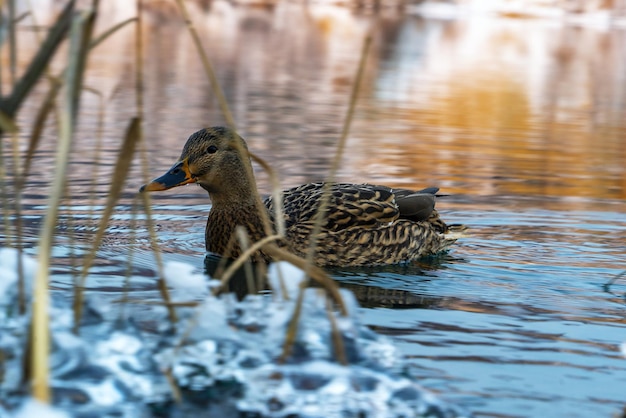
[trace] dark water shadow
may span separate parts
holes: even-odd
[[[242,300],[246,295],[264,292],[269,290],[265,276],[267,266],[256,263],[248,263],[248,266],[244,265],[236,270],[230,279],[225,292],[235,294],[238,300]],[[224,268],[220,273],[220,264],[222,257],[212,253],[206,253],[204,260],[205,274],[215,278],[217,274],[222,274],[235,260],[226,260]]]
[[[617,293],[612,290],[611,291],[612,286],[616,284],[618,281],[626,279],[626,270],[624,270],[624,271],[612,277],[607,283],[603,284],[603,291],[616,297],[621,298],[626,302],[626,291],[622,294]]]
[[[433,272],[447,268],[452,263],[460,263],[465,261],[461,258],[452,256],[448,254],[442,254],[437,256],[429,257],[410,263],[386,266],[353,268],[336,268],[326,270],[340,287],[351,290],[362,307],[371,308],[381,307],[397,309],[426,308],[449,306],[450,298],[423,294],[422,292],[403,289],[406,285],[416,284],[433,280]],[[226,291],[235,294],[238,299],[243,299],[247,294],[252,293],[266,292],[270,290],[263,275],[265,269],[254,263],[250,263],[251,278],[244,265],[237,269],[229,281]],[[207,253],[204,260],[205,271],[210,277],[214,277],[219,267],[221,257],[215,254]],[[226,267],[230,266],[233,260],[226,261]]]

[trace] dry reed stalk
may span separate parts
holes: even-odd
[[[331,332],[334,351],[336,356],[339,363],[343,365],[347,365],[348,363],[345,346],[340,330],[339,330],[332,306],[330,303],[327,303],[327,313],[328,317],[331,327]]]
[[[254,243],[245,250],[242,247],[242,252],[240,256],[235,259],[228,267],[220,277],[219,279],[221,283],[221,288],[225,288],[227,284],[236,271],[238,269],[255,253],[261,249],[267,244],[273,241],[279,240],[283,238],[279,235],[270,235]]]
[[[265,237],[254,243],[236,259],[233,261],[219,278],[221,284],[216,290],[216,294],[220,292],[226,285],[238,268],[242,266],[244,262],[256,252],[262,250],[276,261],[280,260],[286,261],[303,270],[307,267],[307,262],[302,258],[278,247],[274,242],[283,238],[282,236],[276,234]],[[341,313],[345,315],[347,311],[344,303],[339,292],[339,287],[332,278],[320,268],[313,265],[309,267],[309,275],[314,280],[329,294],[331,298],[339,307]]]
[[[41,137],[47,118],[55,106],[56,98],[63,84],[59,79],[66,76],[66,70],[62,71],[60,78],[54,77],[48,74],[47,66],[41,70],[47,74],[50,85],[47,95],[38,111],[30,137],[26,154],[22,175],[16,177],[16,196],[20,197],[20,191],[23,187],[30,170],[34,154],[40,142]],[[89,44],[89,51],[96,46],[117,30],[129,22],[125,21],[110,29]],[[102,94],[89,88],[85,89],[101,96],[98,127],[98,141],[100,141],[102,131],[103,111]],[[70,227],[70,251],[73,251],[73,244],[74,236],[73,231]],[[98,155],[99,147],[97,143],[96,148],[96,170],[98,166]],[[17,212],[17,228],[20,229],[21,223],[21,218]],[[91,200],[91,206],[93,206],[93,189],[92,187]],[[20,301],[24,299],[22,292],[19,292],[20,296]],[[70,256],[70,260],[75,260],[75,257]],[[20,310],[23,311],[22,306],[20,302]],[[65,10],[70,10],[69,7]]]
[[[82,86],[82,89],[98,96],[100,105],[98,115],[98,125],[96,134],[97,136],[95,151],[95,156],[93,164],[93,170],[90,184],[89,199],[90,202],[87,216],[90,220],[93,213],[93,208],[95,196],[96,180],[99,174],[99,156],[100,144],[102,133],[102,122],[104,110],[103,105],[102,93],[94,89]],[[72,214],[71,201],[73,195],[70,190],[70,185],[67,183],[65,192],[66,196],[65,200],[68,202],[66,211],[67,227],[69,241],[68,248],[68,256],[70,263],[70,272],[75,284],[78,280],[78,259],[75,252],[76,245],[75,236],[75,218]]]
[[[110,36],[125,26],[138,20],[138,18],[134,17],[133,18],[129,18],[113,26],[92,40],[90,44],[90,50],[95,48]]]
[[[342,314],[346,315],[346,309],[336,284],[326,273],[312,264],[312,258],[316,244],[313,239],[308,262],[297,256],[279,248],[274,242],[284,237],[284,222],[282,214],[282,193],[274,172],[264,160],[244,149],[238,144],[241,155],[247,155],[261,165],[270,176],[272,183],[272,194],[275,201],[277,226],[278,234],[273,236],[269,219],[259,195],[257,199],[257,207],[263,222],[266,234],[265,238],[253,244],[236,259],[228,268],[220,278],[223,287],[241,264],[255,252],[261,249],[276,260],[282,260],[287,261],[304,270],[307,275],[315,279],[328,292],[331,297],[339,306]],[[201,60],[227,124],[235,131],[235,123],[214,71],[184,3],[182,0],[175,0],[185,21]],[[371,35],[366,38],[361,58],[357,77],[350,101],[350,108],[344,126],[341,139],[329,179],[334,178],[343,150],[352,116],[368,50],[371,40]],[[283,356],[286,356],[295,339],[302,301],[299,297],[286,339]],[[253,184],[255,184],[253,173],[250,168],[246,174]],[[318,213],[323,213],[327,197],[322,200]],[[318,216],[316,227],[318,231],[321,226],[322,216]],[[329,195],[327,189],[323,196]]]
[[[68,166],[80,88],[86,56],[86,45],[85,41],[89,36],[95,17],[95,12],[83,12],[75,17],[72,22],[65,100],[60,116],[59,137],[55,162],[55,175],[47,211],[39,242],[38,270],[36,274],[33,304],[31,360],[32,380],[32,396],[41,402],[48,403],[50,399],[49,378],[49,363],[50,339],[48,317],[49,300],[48,283],[49,267],[52,243],[57,220],[57,216],[65,185],[67,168]]]
[[[608,282],[603,285],[604,289],[608,292],[611,286],[621,278],[626,276],[626,270],[618,274],[611,278]]]
[[[130,283],[132,275],[134,255],[133,247],[135,243],[136,235],[135,229],[137,221],[137,214],[138,200],[139,196],[136,194],[133,199],[131,206],[131,219],[129,225],[130,235],[129,239],[130,247],[126,261],[127,265],[124,282],[119,319],[121,322],[125,316],[125,306],[129,301],[128,297],[130,289]]]
[[[285,278],[282,272],[282,269],[278,268],[276,272],[278,276],[278,280],[281,294],[284,300],[290,300],[291,296],[289,295],[285,280]],[[279,289],[273,289],[276,293]]]
[[[17,78],[17,40],[15,28],[16,23],[15,6],[15,0],[9,0],[7,4],[8,6],[8,12],[9,28],[8,33],[9,55],[9,84],[14,85]]]
[[[96,141],[94,151],[92,167],[93,166],[90,184],[89,197],[89,209],[87,213],[87,218],[91,220],[93,218],[96,199],[97,179],[99,179],[100,171],[100,155],[101,151],[104,126],[104,118],[106,113],[105,102],[103,95],[100,91],[85,88],[98,97],[98,106],[96,132]]]
[[[274,208],[275,210],[274,217],[276,221],[276,225],[275,225],[278,235],[285,236],[285,225],[282,201],[283,194],[278,177],[275,171],[265,160],[253,153],[249,153],[249,156],[262,167],[267,174],[270,180],[272,198],[274,201]],[[265,217],[263,220],[267,228],[270,220]]]
[[[213,91],[216,96],[219,105],[227,124],[230,128],[235,129],[235,123],[229,108],[224,94],[220,86],[210,61],[204,49],[199,35],[191,19],[183,0],[176,0],[176,3],[180,12],[183,17],[198,53],[199,54],[205,71],[210,81]]]
[[[183,0],[176,0],[178,8],[186,24],[202,63],[225,120],[228,126],[236,131],[236,126],[224,94],[217,79],[212,65],[203,47],[198,33],[191,19]],[[282,194],[278,182],[277,177],[271,167],[260,158],[242,147],[240,144],[236,144],[243,156],[247,155],[262,165],[270,177],[272,184],[273,194],[275,196],[277,208],[282,201]],[[271,227],[262,202],[259,195],[256,203],[263,222],[266,234],[271,235]],[[276,213],[279,220],[278,230],[284,234],[284,227],[280,208]],[[250,168],[246,174],[253,184],[255,185],[254,176]]]
[[[168,369],[162,370],[166,378],[170,388],[172,389],[172,394],[175,402],[178,404],[182,403],[182,394],[180,389],[177,384],[176,380],[173,375],[171,368],[166,368]]]
[[[177,321],[177,315],[171,304],[171,300],[164,274],[163,263],[160,249],[158,246],[158,240],[156,234],[156,230],[154,226],[150,202],[147,193],[140,193],[142,200],[146,217],[147,226],[152,250],[155,256],[157,267],[157,273],[159,278],[157,283],[159,291],[168,309],[169,319],[173,326]]]
[[[282,193],[277,175],[270,165],[260,157],[237,144],[242,155],[247,155],[259,164],[265,170],[269,177],[272,188],[272,195],[276,203],[275,208],[276,228],[278,232],[279,239],[284,237],[285,227],[282,206]],[[216,279],[221,280],[225,270],[227,262],[230,258],[231,252],[234,247],[237,237],[234,235],[229,238],[226,252],[222,256],[214,273]],[[262,219],[264,230],[267,236],[274,235],[267,214],[264,209],[264,204],[258,197],[256,204]],[[222,285],[216,290],[217,294],[224,288],[231,276],[226,280],[222,281]],[[252,171],[245,174],[247,174],[252,184],[256,183],[255,182]],[[235,270],[233,270],[230,275],[234,274]]]
[[[288,325],[287,330],[283,344],[283,350],[278,360],[279,363],[285,363],[291,354],[294,345],[296,340],[299,322],[301,316],[304,297],[304,292],[306,288],[306,281],[303,281],[300,285],[298,295],[293,312]]]
[[[268,266],[264,263],[257,263],[255,264],[256,268],[256,276],[257,280],[256,287],[259,291],[265,289],[265,286],[267,279]]]
[[[142,0],[137,0],[136,7],[135,30],[135,90],[136,110],[139,121],[139,134],[141,143],[143,144],[143,132],[141,123],[143,119],[144,110],[143,99],[144,90],[143,75],[143,36],[142,31],[143,27]]]
[[[228,126],[236,131],[235,123],[223,92],[220,86],[211,63],[204,49],[200,38],[187,10],[186,6],[182,0],[176,0],[177,5],[180,12],[184,19],[197,51],[200,56],[203,66],[224,117]],[[278,185],[277,177],[274,174],[273,170],[259,157],[251,153],[239,144],[236,145],[242,155],[248,155],[263,166],[270,176],[273,185]],[[256,203],[263,222],[266,234],[271,236],[271,227],[262,202],[259,195]],[[252,184],[255,184],[254,176],[250,168],[246,173]],[[283,200],[280,194],[280,188],[276,187],[277,204]],[[280,227],[283,231],[285,227]],[[282,216],[278,218],[282,220]]]
[[[15,241],[15,246],[18,251],[18,299],[19,313],[24,314],[26,308],[24,292],[23,265],[21,256],[22,252],[21,231],[20,195],[18,187],[14,187],[14,200],[13,205],[14,211],[13,215],[16,220]],[[15,30],[16,23],[15,14],[15,4],[13,0],[10,0],[8,4],[8,19],[9,23],[8,27],[9,49],[9,80],[11,85],[14,85],[16,77],[17,56],[17,52]],[[13,179],[20,178],[19,174],[15,171],[20,169],[16,157],[17,153],[18,129],[13,120],[2,113],[0,116],[2,129],[6,131],[5,126],[10,131],[13,147]],[[3,160],[3,165],[1,181],[3,182],[3,203],[5,211],[6,235],[10,235],[10,207],[6,198],[4,185],[5,177],[3,150],[0,150],[0,156]]]
[[[137,118],[133,118],[130,122],[125,135],[123,143],[118,153],[113,175],[107,197],[106,205],[96,232],[90,252],[85,257],[80,275],[75,286],[74,303],[74,333],[79,334],[80,319],[82,315],[82,309],[84,297],[83,295],[86,278],[89,270],[95,258],[97,250],[100,245],[116,203],[119,199],[131,164],[134,156],[134,152],[138,141],[138,130],[139,122]]]
[[[23,242],[22,237],[23,229],[21,208],[22,194],[22,188],[19,181],[14,181],[14,203],[13,203],[15,223],[15,247],[18,253],[17,263],[18,283],[18,310],[21,315],[26,314],[26,297],[25,286],[24,269],[22,257],[23,249]],[[12,133],[13,157],[13,175],[14,179],[20,179],[24,176],[20,172],[19,143],[19,138],[16,131]]]
[[[144,109],[143,95],[144,93],[143,70],[143,40],[142,29],[143,25],[142,10],[142,0],[137,0],[137,15],[135,29],[135,87],[136,109],[138,117],[137,132],[139,138],[142,172],[145,184],[149,179],[148,161],[146,142],[144,137],[142,124]],[[150,198],[148,193],[140,193],[141,195],[152,250],[155,256],[155,260],[157,265],[158,283],[158,289],[167,307],[170,321],[173,326],[177,321],[177,317],[176,312],[172,304],[164,273],[163,262],[153,221]],[[174,392],[177,388],[172,387]]]
[[[203,47],[198,33],[191,19],[185,4],[180,0],[176,1],[179,10],[186,24],[202,63],[205,71],[224,117],[228,126],[235,130],[235,123],[227,103],[226,99],[215,74],[213,67]],[[242,262],[241,257],[225,271],[226,278],[221,277],[222,287],[216,289],[216,293],[227,284],[229,279]],[[262,210],[263,205],[259,197],[256,203],[261,213],[265,231],[268,236],[272,236],[269,220],[266,213]],[[266,167],[272,181],[277,184],[277,179],[273,171],[263,160],[258,157],[254,156],[250,153],[251,158],[255,158],[259,161]],[[220,277],[226,263],[227,255],[226,253],[218,265],[215,276]],[[231,237],[227,248],[232,249],[238,237]],[[253,184],[255,184],[253,173],[249,169],[246,174]],[[249,153],[240,144],[236,144],[243,155]],[[251,272],[246,269],[246,277],[250,279]],[[244,254],[253,254],[248,251],[242,248]],[[280,202],[281,196],[277,195],[277,202]]]
[[[10,96],[0,100],[0,130],[6,130],[1,121],[4,114],[6,120],[12,120],[28,92],[47,70],[47,64],[60,44],[64,39],[70,24],[74,7],[75,1],[71,0],[67,4],[36,53],[25,73],[15,85]],[[25,167],[29,167],[32,155],[37,146],[42,129],[61,85],[60,79],[65,77],[63,71],[59,77],[48,76],[52,86],[38,113],[28,149]],[[93,49],[118,30],[136,19],[131,18],[112,27],[91,41],[89,48]],[[28,173],[28,169],[24,169],[24,174]]]
[[[50,87],[44,100],[38,110],[29,139],[28,146],[24,162],[23,174],[20,180],[21,184],[18,187],[22,187],[29,173],[34,154],[39,145],[40,141],[45,125],[46,120],[51,112],[55,107],[56,98],[63,84],[59,78],[49,77]]]
[[[55,23],[49,31],[44,41],[39,47],[37,52],[20,78],[14,85],[10,95],[3,97],[0,101],[0,111],[6,114],[10,118],[14,118],[24,100],[30,91],[41,78],[47,67],[48,63],[58,48],[61,43],[65,38],[71,24],[74,7],[74,0],[71,0],[66,6],[57,19]]]
[[[5,113],[1,111],[0,112],[0,129],[5,132],[11,134],[19,132],[19,129],[12,118]]]
[[[254,294],[257,293],[256,283],[252,269],[250,258],[249,257],[245,259],[244,264],[243,264],[247,287],[248,293]],[[240,248],[245,252],[249,248],[250,244],[250,240],[248,234],[243,226],[240,225],[236,227],[236,236],[239,243]]]
[[[0,200],[2,204],[2,211],[4,235],[6,239],[5,245],[11,246],[11,224],[10,220],[11,218],[10,205],[7,192],[7,174],[5,165],[4,150],[4,141],[3,142],[0,137]],[[17,132],[17,127],[11,119],[7,115],[0,111],[0,131],[11,132]]]
[[[46,99],[39,110],[31,134],[23,171],[21,175],[17,174],[15,196],[16,204],[15,209],[18,250],[21,254],[21,229],[22,225],[21,218],[21,192],[28,174],[34,153],[38,145],[48,115],[55,105],[55,100],[62,85],[58,78],[53,77],[50,73],[46,62],[39,70],[39,77],[44,74],[51,84]],[[69,247],[69,258],[71,262],[72,276],[76,275],[76,259],[74,255],[74,229],[71,224],[74,217],[67,216],[70,242]],[[80,67],[76,71],[82,76],[77,81],[76,92],[74,96],[76,113],[78,108],[77,102],[80,91],[86,56],[77,61]],[[95,12],[86,22],[86,29],[81,40],[81,49],[85,48],[92,31],[95,18]],[[25,312],[25,298],[22,290],[23,286],[19,286],[20,312]],[[19,164],[18,141],[14,140],[16,171]],[[20,279],[19,283],[23,283],[21,257],[18,266],[18,272]],[[34,13],[28,12],[23,14],[21,18],[31,15],[36,27],[37,23]],[[72,195],[68,192],[69,186],[66,182],[65,189],[66,198]],[[65,10],[70,10],[73,6],[71,2]],[[29,0],[28,7],[32,12],[32,5]],[[41,39],[36,32],[38,42],[41,43]],[[66,74],[62,72],[61,78],[65,78]],[[66,210],[71,215],[71,208]]]
[[[0,13],[0,46],[2,45],[4,40],[3,37],[3,31],[5,24],[5,20],[4,13]],[[3,69],[1,65],[0,66],[0,97],[2,97],[3,93]],[[0,9],[1,11],[4,7],[4,0],[0,0]]]
[[[61,78],[64,78],[65,69],[59,77],[47,76],[50,83],[50,88],[36,116],[34,126],[30,136],[28,147],[25,159],[24,174],[20,180],[23,182],[27,177],[34,153],[38,146],[48,116],[54,107],[55,101],[62,85]],[[129,23],[135,21],[135,18],[131,18],[112,27],[92,41],[89,46],[90,51],[96,47],[114,33]],[[101,125],[101,114],[99,111],[99,128]],[[100,109],[103,110],[102,99]],[[102,94],[96,91],[96,94]]]
[[[90,184],[89,197],[89,209],[87,213],[87,218],[91,219],[93,215],[93,210],[95,202],[96,179],[99,179],[99,173],[100,153],[104,115],[105,111],[104,104],[103,95],[100,91],[87,87],[82,86],[82,89],[96,95],[99,99],[98,121],[96,131],[96,140],[94,160],[92,165],[93,167]],[[74,284],[78,282],[78,265],[77,263],[78,259],[75,255],[75,233],[74,219],[70,205],[68,205],[68,215],[67,220],[68,224],[69,246],[69,253],[68,258],[70,259],[72,276],[74,280]],[[69,192],[69,184],[66,189],[67,201],[71,201],[72,193]],[[90,46],[89,50],[93,49]]]
[[[236,240],[236,236],[234,234],[229,237],[225,252],[220,258],[216,269],[213,274],[215,279],[220,279],[224,273],[227,267],[228,262],[231,257],[232,253]],[[216,290],[216,295],[219,294],[219,291],[223,286]]]
[[[362,48],[356,75],[349,101],[349,107],[346,115],[336,151],[331,166],[330,170],[323,187],[322,195],[319,207],[317,211],[315,222],[310,238],[310,245],[306,259],[309,265],[313,265],[313,260],[316,252],[317,240],[316,238],[320,231],[326,210],[329,204],[330,188],[335,179],[339,166],[341,162],[353,116],[365,68],[366,60],[372,40],[372,36],[369,32],[364,41]]]
[[[315,222],[312,233],[310,235],[310,245],[304,266],[301,267],[304,271],[307,277],[315,278],[313,272],[315,267],[313,261],[315,254],[317,244],[316,237],[320,232],[322,223],[324,219],[324,215],[329,203],[330,187],[334,180],[340,163],[342,158],[358,95],[365,67],[366,59],[372,39],[371,33],[368,33],[363,44],[356,76],[349,102],[349,107],[346,116],[336,152],[328,175],[323,188],[321,200],[315,216]],[[302,294],[301,290],[294,313],[283,348],[283,352],[281,359],[284,361],[290,354],[292,345],[296,340],[298,320],[301,312]],[[347,364],[345,349],[341,336],[335,328],[333,328],[333,338],[335,350],[337,357],[342,364]],[[343,315],[347,314],[346,308],[337,288],[332,290],[336,292],[335,301],[341,301],[340,306]],[[306,286],[307,282],[306,278],[302,285]],[[338,285],[332,282],[335,287]]]
[[[262,250],[276,260],[286,261],[290,263],[304,271],[308,264],[310,277],[318,283],[321,287],[325,289],[331,298],[337,304],[342,315],[346,315],[347,311],[345,304],[339,292],[339,288],[335,281],[322,269],[314,265],[310,265],[302,258],[296,255],[278,247],[272,242],[262,245]]]

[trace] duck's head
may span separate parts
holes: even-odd
[[[196,183],[213,195],[225,194],[229,195],[250,194],[250,189],[253,182],[250,161],[245,141],[234,130],[224,127],[211,127],[196,132],[191,135],[184,146],[179,160],[163,175],[142,186],[139,192],[150,191],[160,191],[192,183]]]

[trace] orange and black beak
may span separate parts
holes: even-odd
[[[197,180],[193,178],[190,172],[187,157],[183,160],[178,162],[172,166],[168,172],[161,176],[142,186],[139,190],[140,192],[149,191],[160,191],[169,189],[175,187],[185,185],[191,183],[195,183]]]

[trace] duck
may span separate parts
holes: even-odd
[[[435,202],[439,188],[431,187],[416,191],[371,184],[333,183],[318,182],[300,185],[282,192],[282,221],[284,225],[284,235],[279,242],[287,251],[301,257],[306,257],[315,231],[316,249],[313,261],[318,267],[362,267],[406,263],[446,251],[459,237],[459,227],[446,225],[435,209]],[[177,161],[166,173],[141,186],[140,192],[161,191],[194,183],[208,192],[212,205],[208,215],[205,232],[206,251],[231,258],[237,258],[242,252],[237,239],[232,238],[239,226],[243,227],[252,243],[277,232],[276,198],[271,196],[261,200],[253,173],[252,164],[246,141],[231,128],[216,126],[197,131],[188,138]],[[324,218],[320,225],[315,227],[317,213],[322,205]],[[260,251],[254,255],[268,263],[273,257]],[[327,204],[321,205],[324,194],[328,196]]]

